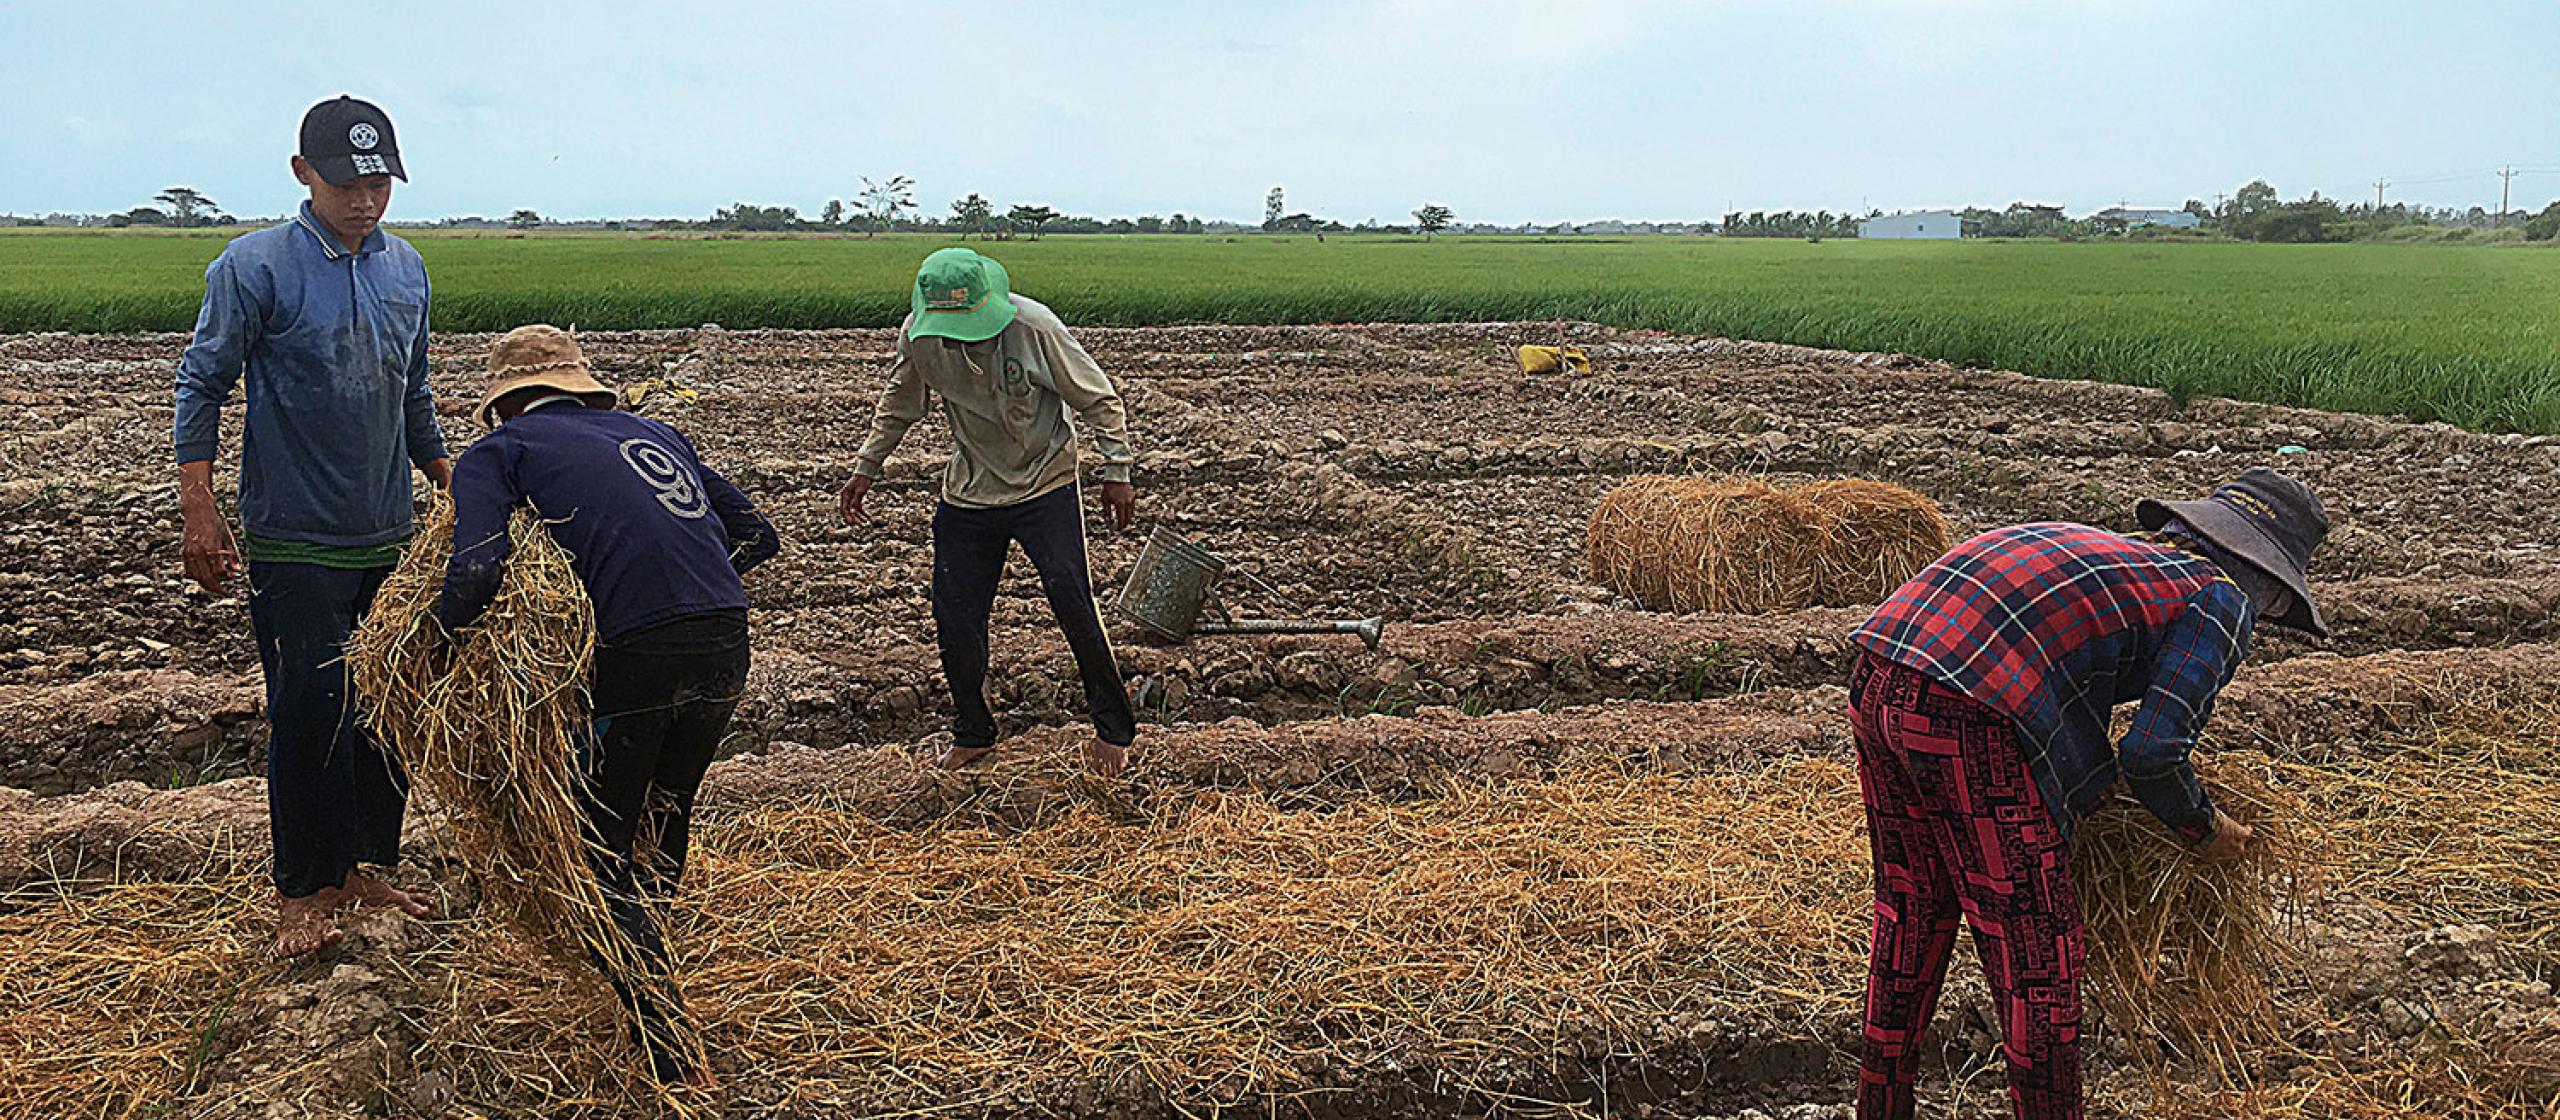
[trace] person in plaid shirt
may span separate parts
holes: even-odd
[[[2138,504],[2144,534],[2128,536],[2073,523],[2037,523],[1992,530],[1959,545],[1905,584],[1852,635],[1862,651],[1851,677],[1852,721],[1875,867],[1875,908],[1859,1097],[1860,1120],[1912,1116],[1918,1041],[1931,1017],[1961,913],[1970,923],[2002,1023],[2014,1113],[2020,1118],[2081,1116],[2077,1026],[2084,936],[2066,860],[2072,827],[2121,781],[2146,808],[2211,860],[2238,855],[2251,831],[2214,808],[2187,757],[2260,618],[2325,637],[2327,630],[2307,591],[2307,562],[2329,528],[2319,499],[2299,481],[2259,467],[2197,501]],[[2140,702],[2123,741],[2108,743],[2109,715],[2117,703]]]

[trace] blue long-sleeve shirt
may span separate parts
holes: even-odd
[[[567,552],[594,605],[598,635],[605,642],[683,615],[747,607],[740,574],[779,552],[779,534],[739,489],[701,462],[690,442],[673,427],[634,414],[564,402],[527,411],[471,445],[454,471],[455,547],[440,598],[439,618],[450,631],[475,621],[495,596],[510,548],[509,520],[520,503],[530,505]]]
[[[2173,830],[2195,842],[2211,837],[2215,808],[2193,772],[2189,756],[2217,698],[2246,654],[2257,614],[2246,596],[2212,561],[2165,544],[2069,523],[2038,523],[1992,530],[1962,543],[1905,584],[1854,633],[1854,640],[1876,655],[1926,674],[2015,721],[2046,806],[2066,833],[2121,779],[2138,800]],[[2129,732],[2112,750],[2107,740],[2113,706],[2139,700]]]
[[[423,262],[407,242],[377,230],[349,253],[314,218],[306,202],[297,220],[234,239],[208,268],[206,293],[193,337],[175,372],[174,451],[178,464],[214,459],[220,432],[220,410],[245,377],[246,405],[238,497],[242,525],[254,536],[335,547],[366,547],[405,539],[413,530],[411,469],[447,456],[427,379],[430,289]]]

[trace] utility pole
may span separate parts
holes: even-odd
[[[2501,204],[2493,222],[2493,228],[2502,227],[2505,215],[2508,211],[2511,189],[2511,182],[2517,173],[2511,164],[2497,172],[2502,179]]]
[[[2384,191],[2388,184],[2387,180],[2377,178],[2373,184],[2376,190],[2376,202],[2374,210],[2377,217],[2381,212],[2383,208]]]

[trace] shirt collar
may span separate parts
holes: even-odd
[[[519,415],[537,410],[547,406],[561,404],[581,405],[585,403],[574,395],[563,392],[551,392],[529,403],[520,411]]]
[[[308,199],[300,204],[296,220],[315,240],[323,251],[326,258],[332,261],[351,255],[315,216]],[[352,255],[362,256],[377,251],[383,247],[383,233],[378,227],[361,242]]]

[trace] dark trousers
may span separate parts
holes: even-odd
[[[1852,725],[1876,878],[1858,1115],[1863,1120],[1905,1120],[1913,1115],[1918,1044],[1931,1018],[1953,948],[1960,913],[1969,926],[2001,1024],[2014,1114],[2022,1120],[2075,1120],[2082,1115],[2079,1050],[2080,994],[2084,930],[2068,870],[2067,841],[2046,811],[2010,720],[1919,673],[1869,656],[1861,659],[1852,677]]]
[[[628,1009],[657,1075],[664,1081],[685,1077],[687,1057],[666,1032],[685,1015],[676,997],[656,911],[674,894],[687,855],[691,813],[696,793],[743,692],[750,659],[745,611],[723,611],[684,616],[599,645],[592,691],[594,718],[585,758],[584,818],[593,846],[588,853],[615,921],[639,952],[646,976],[628,977],[598,961]]]
[[[1076,659],[1090,716],[1101,740],[1124,747],[1135,740],[1136,727],[1127,692],[1092,596],[1079,487],[1070,484],[1044,496],[1007,506],[979,510],[938,502],[933,519],[934,560],[932,602],[942,666],[953,693],[955,747],[991,746],[997,734],[986,690],[989,618],[1010,545],[1018,543],[1038,573],[1045,594]]]
[[[363,726],[350,692],[344,647],[390,569],[340,569],[310,564],[251,561],[249,566],[251,620],[263,667],[270,732],[267,767],[274,883],[283,897],[299,898],[340,886],[357,863],[396,864],[407,786],[397,762]]]

